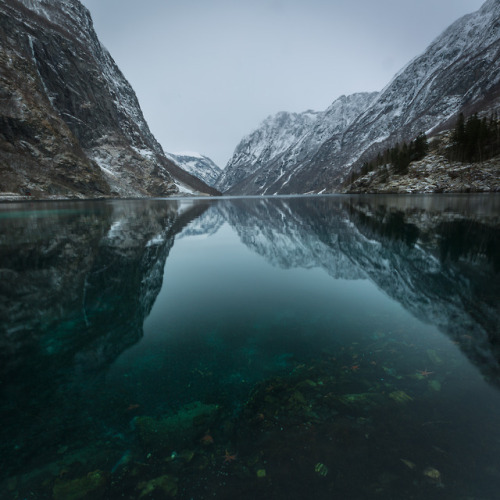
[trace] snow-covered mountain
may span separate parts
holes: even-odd
[[[299,114],[295,113],[281,112],[264,120],[260,127],[241,141],[219,179],[216,186],[222,191],[226,191],[240,182],[258,170],[263,166],[267,165],[279,155],[285,152],[309,132],[318,119],[319,113],[312,111],[308,111]]]
[[[310,141],[303,140],[309,134],[294,136],[294,129],[287,133],[288,122],[276,120],[274,126],[281,129],[269,134],[270,123],[269,119],[256,131],[241,141],[218,184],[219,189],[235,194],[262,194],[336,191],[359,161],[368,159],[397,142],[414,139],[420,132],[432,133],[451,126],[459,112],[470,113],[500,107],[500,1],[488,0],[477,12],[464,16],[453,24],[429,46],[425,52],[405,66],[379,94],[362,94],[362,103],[359,95],[340,99],[341,103],[334,102],[332,108],[340,107],[344,111],[318,114],[310,132]],[[278,141],[273,145],[273,136],[290,138],[291,143],[284,154],[282,141]],[[257,156],[252,153],[264,150],[267,154]],[[336,127],[335,119],[341,119]]]
[[[194,191],[212,194],[217,192],[181,169],[167,158],[146,123],[134,91],[96,35],[89,11],[77,0],[0,0],[0,20],[2,28],[0,35],[0,120],[2,131],[0,138],[0,165],[1,179],[0,192],[30,193],[35,197],[166,196],[177,193],[176,180],[188,186]]]
[[[177,164],[181,168],[192,175],[200,179],[209,186],[214,187],[218,178],[220,177],[222,170],[208,157],[195,152],[180,152],[178,153],[171,153],[167,154],[167,157]]]
[[[361,93],[350,96],[341,96],[324,112],[307,111],[300,114],[293,114],[282,112],[265,120],[260,128],[241,141],[217,185],[220,190],[230,193],[267,194],[275,194],[285,189],[290,180],[314,154],[325,141],[333,137],[340,137],[343,132],[361,112],[365,110],[378,94],[376,93]]]

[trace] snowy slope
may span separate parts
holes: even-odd
[[[201,180],[208,185],[212,187],[215,187],[217,179],[221,176],[222,170],[208,157],[195,152],[180,152],[178,153],[171,153],[167,154],[167,157],[177,164],[182,169]]]
[[[378,93],[360,93],[349,96],[342,96],[333,102],[331,106],[323,112],[314,113],[315,119],[308,122],[306,126],[302,127],[299,135],[293,128],[288,134],[281,120],[270,120],[268,126],[272,125],[275,136],[287,137],[289,143],[278,142],[276,146],[272,141],[273,134],[268,133],[265,137],[267,144],[257,140],[253,146],[253,150],[266,152],[255,159],[250,169],[246,163],[248,159],[238,153],[245,147],[245,140],[240,143],[232,160],[226,169],[233,169],[247,173],[238,183],[232,185],[227,189],[227,193],[264,194],[271,194],[297,192],[293,186],[289,185],[290,181],[319,149],[326,140],[333,140],[340,142],[344,131],[370,104],[376,97]],[[259,129],[252,136],[260,138]],[[306,117],[311,112],[305,112]]]
[[[320,113],[312,111],[307,111],[303,113],[295,113],[281,112],[273,116],[269,116],[254,132],[242,139],[218,181],[216,187],[223,192],[236,184],[256,171],[262,166],[267,164],[295,144],[310,131],[319,118]]]
[[[429,46],[423,54],[413,60],[393,78],[370,108],[358,118],[346,132],[342,149],[336,150],[327,144],[318,156],[317,166],[329,163],[336,157],[333,168],[351,164],[366,151],[371,155],[390,144],[403,140],[410,140],[421,132],[430,133],[448,124],[461,111],[471,112],[494,106],[494,94],[498,92],[500,83],[500,61],[498,56],[500,48],[500,1],[488,0],[479,11],[461,18],[453,24]]]
[[[362,94],[335,101],[330,110],[316,116],[315,124],[310,124],[310,130],[298,136],[287,130],[288,122],[275,120],[273,134],[269,133],[270,121],[266,121],[261,128],[241,141],[218,184],[219,188],[233,194],[259,194],[325,192],[335,191],[358,164],[399,141],[413,139],[421,132],[431,133],[450,126],[459,112],[470,113],[483,110],[490,110],[500,106],[500,1],[488,0],[479,10],[458,20],[433,42],[424,53],[407,64],[379,94]],[[273,137],[295,138],[285,154],[280,140],[273,144]],[[275,152],[267,155],[253,153],[263,150]]]

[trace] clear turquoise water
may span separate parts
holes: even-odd
[[[0,206],[0,478],[2,498],[196,498],[315,498],[496,499],[500,482],[499,306],[500,236],[500,196],[357,197],[313,197],[8,204]]]

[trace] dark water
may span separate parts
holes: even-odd
[[[0,205],[0,497],[11,499],[157,499],[168,498],[189,499],[495,499],[500,497],[500,196],[436,196],[418,197],[324,197],[12,204]]]

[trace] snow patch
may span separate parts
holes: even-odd
[[[190,152],[187,151],[183,152],[179,152],[171,153],[176,156],[187,157],[202,159],[207,158],[204,156],[197,152]]]

